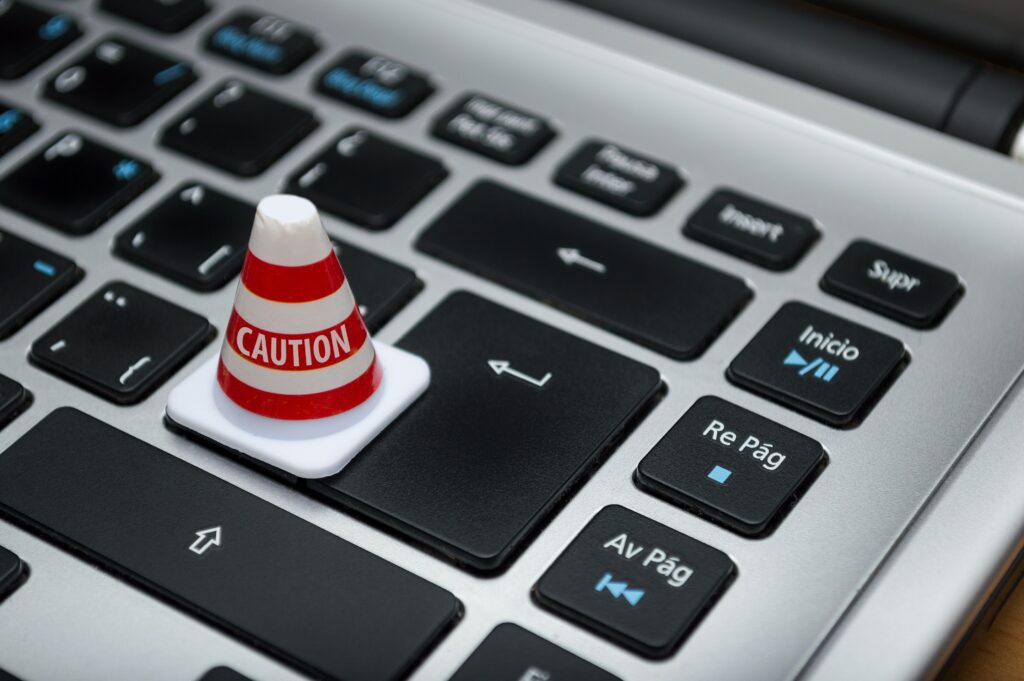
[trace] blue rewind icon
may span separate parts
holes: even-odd
[[[830,382],[839,373],[839,367],[823,360],[821,357],[817,357],[812,360],[805,359],[797,350],[791,350],[782,363],[786,366],[798,367],[797,375],[804,376],[813,373],[814,377],[825,382]]]
[[[622,581],[612,581],[613,577],[611,573],[605,573],[593,588],[598,592],[606,591],[617,599],[621,597],[631,605],[635,607],[645,595],[645,589],[629,588],[629,583]]]

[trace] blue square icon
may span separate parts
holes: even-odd
[[[706,476],[718,484],[725,484],[728,479],[732,475],[732,471],[717,464]]]

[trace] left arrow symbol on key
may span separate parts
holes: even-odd
[[[202,555],[210,548],[214,546],[220,546],[222,528],[219,526],[194,532],[197,538],[188,549],[198,555]]]

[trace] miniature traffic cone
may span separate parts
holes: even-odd
[[[258,205],[247,253],[219,361],[216,380],[227,397],[246,410],[269,418],[294,420],[317,419],[336,415],[361,405],[373,395],[382,382],[382,368],[349,283],[320,220],[316,207],[306,199],[288,194],[265,197]]]
[[[293,196],[270,196],[259,203],[243,271],[220,353],[209,357],[170,391],[164,415],[171,426],[200,437],[203,441],[302,478],[320,478],[338,473],[428,389],[431,369],[422,357],[388,344],[372,342],[348,282],[312,202]]]

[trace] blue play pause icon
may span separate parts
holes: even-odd
[[[839,367],[823,360],[821,357],[817,357],[812,360],[806,360],[797,350],[791,350],[782,363],[786,366],[791,366],[798,367],[798,374],[803,377],[812,372],[814,377],[829,383],[839,371]]]
[[[604,573],[601,578],[594,587],[596,592],[606,591],[617,599],[621,597],[632,606],[636,606],[645,594],[644,590],[634,588],[630,590],[628,582],[620,581],[612,581],[613,577],[611,573]]]

